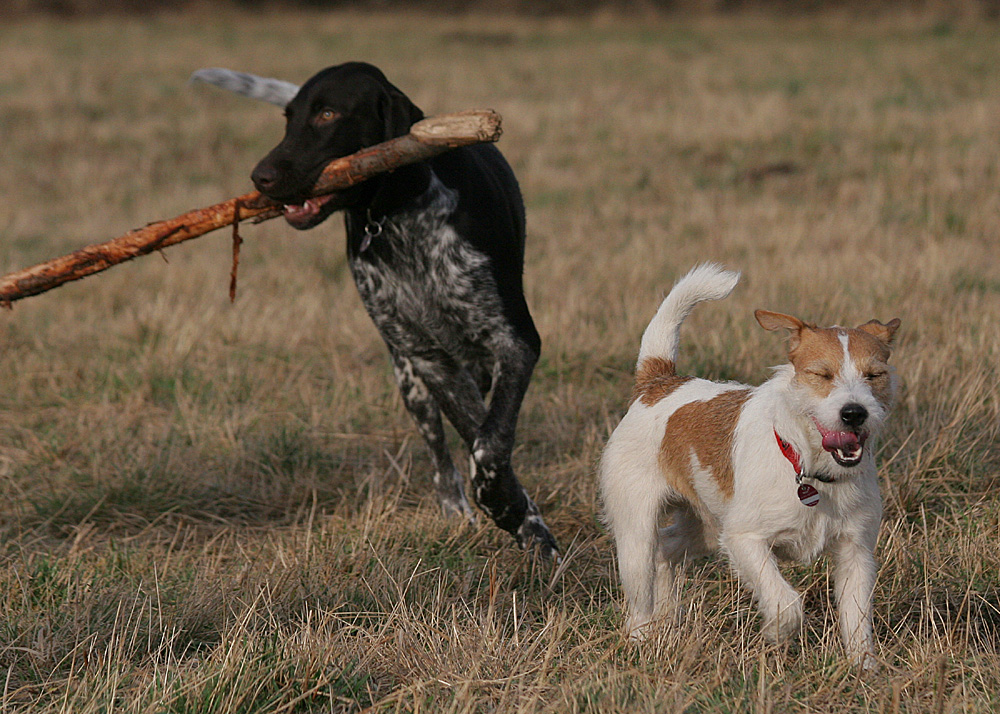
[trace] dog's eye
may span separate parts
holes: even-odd
[[[869,372],[864,375],[867,381],[874,381],[886,376],[886,372],[882,371],[877,372]]]
[[[815,371],[809,371],[807,372],[809,375],[825,381],[829,381],[833,379],[834,375],[830,372],[825,370],[819,370]]]
[[[338,118],[339,114],[335,111],[329,108],[325,108],[316,114],[314,118],[314,123],[319,124],[326,124],[331,122]]]

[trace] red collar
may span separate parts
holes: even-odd
[[[802,471],[800,457],[798,453],[790,443],[785,441],[777,432],[774,428],[774,434],[782,454],[792,465],[797,476],[801,475]]]
[[[783,456],[790,462],[794,469],[796,474],[796,480],[799,481],[803,478],[811,478],[826,483],[831,483],[835,481],[835,478],[826,474],[817,473],[813,474],[803,474],[800,455],[791,444],[782,438],[774,428],[774,434],[780,450]]]

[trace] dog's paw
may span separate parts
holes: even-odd
[[[847,655],[852,665],[858,667],[865,673],[874,673],[878,671],[880,667],[880,663],[876,656],[871,642],[866,643],[848,643],[847,648]]]
[[[471,507],[464,495],[460,498],[450,497],[439,497],[439,502],[443,516],[447,519],[474,524],[477,519],[476,514]]]
[[[439,504],[445,518],[473,524],[476,520],[476,516],[465,494],[463,479],[457,470],[453,468],[450,474],[445,475],[440,472],[434,472],[433,480]]]
[[[522,549],[533,553],[546,561],[558,562],[560,558],[559,550],[555,540],[544,521],[539,514],[529,512],[525,517],[515,536]]]
[[[765,618],[763,632],[765,638],[776,644],[780,644],[797,637],[802,627],[804,617],[802,601],[799,594],[795,593],[790,597],[785,599],[776,606],[763,613]]]
[[[878,672],[880,668],[880,664],[873,652],[866,652],[851,657],[852,663],[857,666],[866,674],[874,674]]]
[[[650,623],[648,619],[634,622],[631,616],[626,626],[629,642],[638,643],[645,641],[649,635],[648,631]]]

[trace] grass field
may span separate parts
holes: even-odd
[[[545,351],[523,408],[515,465],[565,550],[558,570],[534,563],[490,525],[460,526],[440,519],[429,483],[430,461],[395,393],[387,360],[347,273],[340,221],[301,235],[278,221],[245,227],[238,300],[227,301],[230,244],[226,231],[26,301],[0,315],[0,598],[0,712],[499,712],[788,711],[988,712],[1000,708],[1000,447],[1000,189],[1000,27],[919,19],[498,20],[336,15],[287,17],[222,14],[149,20],[31,21],[0,26],[0,270],[6,272],[248,190],[250,168],[282,134],[280,111],[185,83],[191,70],[217,64],[300,81],[322,67],[352,58],[375,62],[429,114],[488,105],[506,118],[501,146],[521,178],[529,216],[528,293]],[[900,400],[879,453],[885,509],[875,610],[880,673],[862,678],[845,663],[835,630],[826,562],[786,571],[807,594],[807,627],[800,644],[779,650],[762,642],[750,599],[718,561],[696,565],[686,581],[687,622],[638,647],[626,642],[610,538],[599,522],[593,473],[603,443],[625,408],[640,334],[665,290],[682,271],[708,258],[745,271],[732,298],[700,308],[684,328],[681,369],[716,378],[760,381],[783,356],[780,339],[757,328],[752,310],[764,306],[828,324],[900,317]]]

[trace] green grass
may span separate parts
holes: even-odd
[[[430,114],[489,105],[505,116],[501,147],[519,175],[529,212],[526,290],[545,348],[522,411],[515,465],[564,548],[564,566],[554,570],[528,559],[497,528],[444,521],[436,512],[428,457],[394,389],[383,345],[361,307],[346,269],[339,221],[302,235],[277,222],[245,227],[237,301],[228,303],[229,239],[225,232],[25,301],[0,317],[0,594],[0,712],[643,711],[988,712],[1000,707],[1000,507],[994,494],[1000,479],[1000,253],[996,247],[1000,118],[999,27],[916,16],[848,21],[837,15],[779,20],[753,16],[626,20],[207,14],[150,19],[30,20],[0,26],[0,270],[11,270],[249,190],[248,172],[282,134],[280,111],[185,82],[195,68],[220,65],[301,81],[323,66],[350,59],[371,60]],[[732,298],[697,310],[683,333],[681,369],[712,378],[760,382],[783,356],[780,340],[756,328],[751,311],[762,306],[823,323],[903,319],[895,356],[904,387],[879,455],[885,510],[875,604],[880,673],[863,678],[841,658],[826,563],[786,570],[805,595],[807,625],[801,641],[783,649],[764,644],[750,598],[717,560],[693,565],[685,579],[686,618],[637,646],[623,638],[620,594],[609,535],[599,521],[594,472],[604,442],[626,406],[639,337],[664,292],[681,272],[707,258],[745,271]]]

